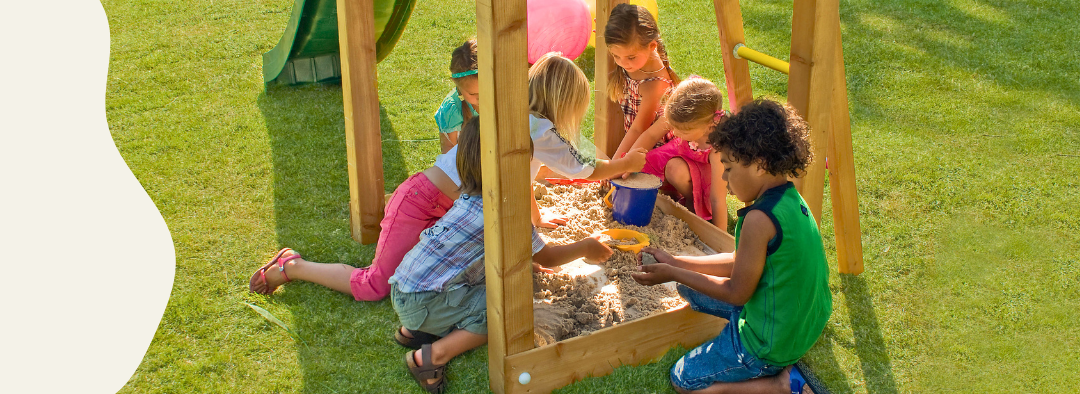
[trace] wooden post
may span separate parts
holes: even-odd
[[[481,110],[480,115],[482,142],[483,190],[484,205],[489,367],[490,387],[496,393],[511,392],[511,384],[516,384],[516,376],[508,376],[506,357],[534,348],[532,296],[530,185],[529,181],[530,139],[528,124],[527,45],[526,0],[477,0],[477,33]]]
[[[835,68],[833,100],[828,154],[830,187],[832,200],[838,269],[840,273],[857,274],[863,272],[863,254],[861,240],[861,231],[852,144],[844,62],[840,28],[835,30]]]
[[[741,106],[753,100],[748,61],[744,59],[735,58],[733,51],[736,44],[745,43],[743,24],[740,5],[738,0],[713,0],[719,33],[729,106],[732,113],[736,113]]]
[[[811,129],[811,140],[814,160],[803,177],[795,180],[798,189],[820,226],[825,175],[825,159],[828,147],[834,96],[836,71],[835,66],[836,32],[839,28],[838,0],[794,0],[789,80],[788,89],[788,101],[808,123]]]
[[[373,9],[373,0],[348,1],[337,0],[339,39],[342,79],[342,85],[350,196],[350,220],[352,237],[359,242],[368,244],[377,242],[384,210],[384,186],[379,104],[377,85],[376,50]]]
[[[624,0],[596,0],[595,4],[596,28],[595,51],[594,100],[595,104],[594,113],[594,141],[598,151],[604,152],[607,157],[611,157],[617,149],[626,131],[623,124],[623,113],[618,103],[611,101],[608,95],[608,76],[617,69],[614,60],[609,56],[607,46],[603,37],[603,33],[612,9],[618,4],[628,2]]]

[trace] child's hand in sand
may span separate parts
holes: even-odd
[[[534,273],[542,273],[553,274],[555,271],[549,268],[544,267],[535,262],[532,263]]]
[[[640,268],[642,272],[631,274],[633,279],[640,284],[649,286],[668,282],[674,280],[674,273],[675,268],[665,263],[657,263],[655,264],[641,266]]]
[[[541,211],[541,215],[538,223],[533,224],[538,227],[549,228],[556,228],[561,225],[565,225],[567,223],[567,219],[565,216],[555,213]]]
[[[603,234],[592,236],[583,240],[586,249],[584,258],[600,262],[606,262],[613,254],[612,249],[598,239]]]
[[[641,253],[647,253],[651,254],[655,258],[657,263],[671,265],[676,265],[676,261],[674,257],[668,253],[660,249],[653,247],[649,246],[642,249]]]

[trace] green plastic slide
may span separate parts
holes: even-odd
[[[264,82],[268,84],[275,83],[289,85],[308,83],[339,81],[341,77],[336,0],[295,0],[291,16],[284,33],[276,47],[263,55],[263,66]],[[415,0],[374,0],[374,11],[377,61],[382,61],[392,50],[403,32],[415,4]]]

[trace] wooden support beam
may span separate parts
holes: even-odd
[[[805,175],[795,180],[796,186],[820,225],[822,213],[825,173],[825,158],[827,153],[836,85],[836,32],[839,28],[838,0],[794,0],[788,95],[788,101],[808,123],[811,129],[811,141],[814,158]]]
[[[488,340],[490,388],[497,393],[504,393],[515,378],[507,374],[506,357],[534,348],[533,332],[530,198],[529,162],[531,158],[528,111],[526,0],[477,0],[477,32],[480,93],[482,150],[486,280],[487,292]]]
[[[373,10],[373,0],[363,0],[355,1],[337,0],[338,22],[342,83],[350,197],[350,220],[352,237],[359,242],[369,244],[377,242],[384,210],[384,185],[379,103],[377,86],[376,47]]]
[[[748,61],[744,59],[736,59],[733,52],[736,44],[745,43],[743,24],[739,0],[714,0],[714,6],[719,33],[729,106],[732,113],[736,113],[741,106],[753,100]]]
[[[618,103],[611,101],[608,95],[608,76],[617,70],[614,60],[609,55],[607,47],[603,37],[603,33],[612,9],[618,4],[628,2],[624,0],[596,0],[595,4],[596,28],[595,50],[594,99],[595,104],[594,113],[594,141],[598,151],[610,157],[615,153],[626,132],[623,123],[623,113]]]
[[[830,186],[832,202],[838,269],[840,273],[857,274],[863,272],[863,253],[861,239],[861,230],[854,163],[847,90],[840,28],[835,30],[835,67],[833,101],[828,153]]]

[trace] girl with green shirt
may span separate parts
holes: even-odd
[[[803,388],[801,373],[790,367],[809,350],[823,331],[831,312],[831,295],[828,285],[828,268],[820,234],[813,216],[788,178],[800,176],[812,158],[805,122],[790,108],[768,100],[758,100],[742,107],[738,113],[720,122],[710,134],[709,143],[720,153],[729,192],[748,205],[738,211],[735,252],[699,257],[682,256],[674,257],[658,249],[646,248],[643,252],[654,254],[659,264],[643,266],[634,279],[645,286],[676,280],[680,293],[694,310],[729,319],[720,335],[687,353],[671,369],[671,381],[678,392],[701,392],[776,393],[801,392]]]

